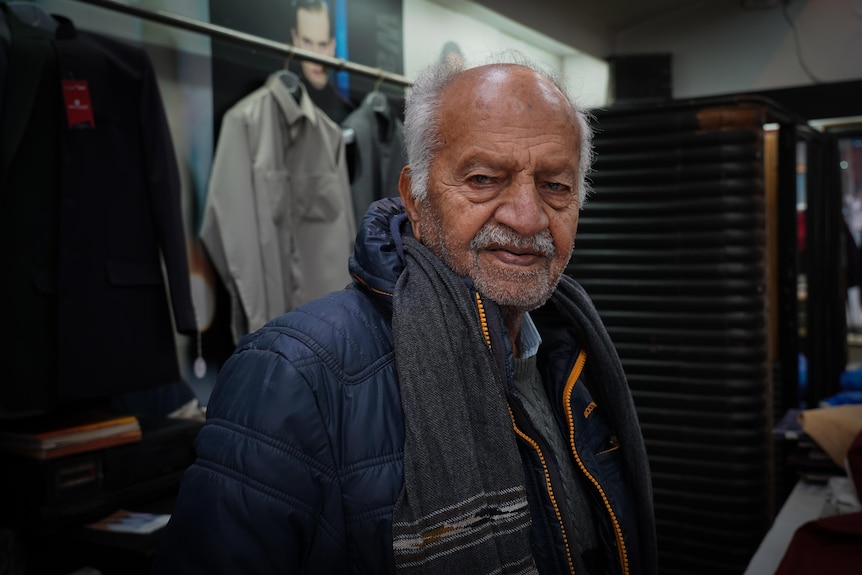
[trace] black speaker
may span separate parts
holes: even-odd
[[[608,58],[610,69],[610,104],[615,104],[660,102],[672,99],[671,54],[655,54],[615,55]]]

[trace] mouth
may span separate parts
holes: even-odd
[[[496,259],[502,263],[510,265],[528,267],[534,265],[547,257],[543,254],[521,248],[497,246],[489,246],[484,249]]]
[[[485,224],[471,241],[470,248],[476,253],[486,253],[493,263],[517,273],[530,271],[530,269],[545,265],[553,258],[556,252],[553,240],[548,230],[529,236],[524,236],[502,225]]]

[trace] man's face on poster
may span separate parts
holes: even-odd
[[[328,11],[324,8],[318,10],[301,8],[297,11],[296,28],[291,30],[293,45],[299,48],[329,57],[334,57],[336,44],[334,38],[330,36],[330,25]],[[322,89],[328,82],[328,73],[324,66],[304,60],[301,65],[303,74],[308,82],[316,89]]]

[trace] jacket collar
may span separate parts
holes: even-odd
[[[299,82],[300,97],[298,102],[279,78],[280,71],[270,75],[264,85],[273,95],[284,117],[291,132],[291,136],[296,137],[304,119],[313,126],[318,122],[319,111],[312,101],[303,83]]]
[[[404,234],[412,234],[402,202],[399,198],[385,198],[372,203],[362,221],[352,254],[349,261],[349,270],[353,278],[359,283],[365,286],[379,299],[391,309],[395,285],[404,267],[402,240]]]
[[[52,15],[57,22],[57,27],[54,34],[57,39],[64,40],[70,40],[75,39],[78,35],[77,30],[72,20],[62,15]]]
[[[387,96],[383,92],[376,91],[367,94],[360,105],[360,110],[372,119],[382,135],[381,140],[384,142],[390,142],[394,137],[399,137],[396,132],[396,128],[401,122]]]
[[[4,178],[22,140],[32,113],[42,75],[47,67],[56,59],[52,42],[55,32],[38,26],[32,26],[22,22],[11,7],[2,2],[0,9],[9,29],[12,44],[7,49],[9,59],[4,82],[8,86],[0,113],[0,124],[2,128],[0,135],[0,173]],[[74,33],[74,27],[68,19],[62,19],[67,21]],[[0,188],[4,184],[0,180]]]

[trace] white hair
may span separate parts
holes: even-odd
[[[461,62],[452,62],[444,59],[436,61],[420,72],[414,82],[406,103],[404,129],[404,137],[412,181],[411,194],[418,201],[424,201],[428,193],[430,168],[440,144],[439,131],[439,112],[443,99],[442,94],[456,76],[468,68]],[[527,67],[556,86],[570,104],[579,128],[580,151],[577,184],[578,204],[581,208],[592,189],[587,178],[594,160],[593,130],[590,124],[591,114],[579,105],[570,95],[563,77],[556,71],[543,68],[516,50],[507,50],[494,55],[486,64],[516,64]]]

